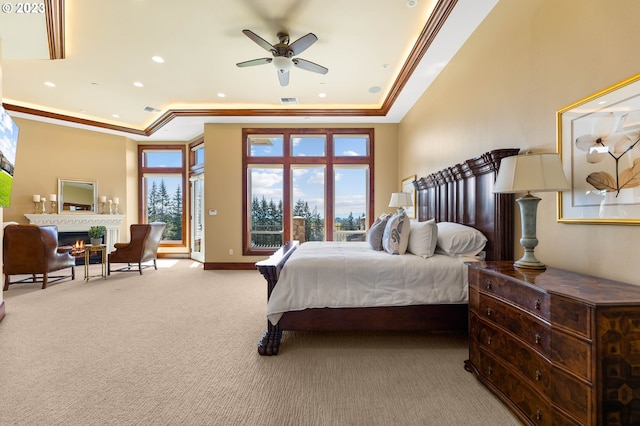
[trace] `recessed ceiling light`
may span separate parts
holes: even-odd
[[[388,69],[390,68],[390,64],[385,63],[385,64],[382,65],[383,70],[384,69]]]
[[[603,101],[598,102],[598,104],[602,105],[607,103],[607,101],[605,100],[601,100]]]
[[[115,118],[119,118],[121,117],[117,114],[112,114],[112,117]]]
[[[319,93],[318,97],[319,96],[321,98],[325,98],[327,96],[326,93]]]
[[[410,8],[414,7],[418,4],[418,0],[407,0],[406,2],[406,6]]]
[[[49,87],[56,87],[55,83],[47,81],[43,83],[45,84],[45,85]]]
[[[154,62],[159,63],[164,63],[164,59],[162,57],[158,56],[153,56],[152,59]]]
[[[371,93],[377,93],[381,91],[381,87],[377,86],[371,86],[368,91]]]
[[[141,82],[139,82],[137,81],[133,83],[134,86],[142,88],[143,86],[144,88],[144,84]]]
[[[223,98],[227,96],[223,93],[218,93],[217,96],[221,98]]]

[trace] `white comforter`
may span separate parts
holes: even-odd
[[[468,299],[466,259],[456,258],[438,254],[426,259],[411,254],[393,255],[371,249],[367,242],[305,242],[291,255],[281,272],[277,283],[267,303],[267,315],[272,324],[276,324],[284,312],[302,310],[307,308],[342,307],[401,306],[420,304],[439,304],[466,303]]]

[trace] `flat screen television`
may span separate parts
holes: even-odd
[[[15,162],[19,128],[0,103],[0,207],[7,207],[10,205],[14,174]]]

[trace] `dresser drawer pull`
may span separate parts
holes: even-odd
[[[540,310],[541,306],[541,302],[540,299],[537,299],[535,302],[535,308],[536,310]]]
[[[487,340],[487,344],[490,345],[491,345],[492,341],[492,336],[488,336]]]
[[[491,316],[492,312],[492,310],[493,309],[489,308],[487,310],[487,316]]]
[[[542,376],[542,372],[538,369],[536,369],[535,376],[536,380],[539,381],[541,380]]]
[[[536,419],[538,420],[542,420],[542,414],[543,414],[541,410],[537,410],[536,415]]]
[[[487,373],[488,375],[492,375],[493,370],[492,366],[489,366],[487,369]]]
[[[538,333],[536,333],[535,336],[535,342],[536,344],[540,344],[541,339],[541,335]]]
[[[487,290],[491,290],[492,288],[492,282],[491,280],[487,280],[486,287]]]

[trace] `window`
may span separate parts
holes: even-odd
[[[370,213],[373,208],[373,167],[373,129],[243,129],[243,222],[244,226],[243,243],[245,255],[271,253],[285,242],[293,238],[293,221],[303,219],[305,241],[356,241],[365,239]]]
[[[185,147],[169,145],[140,145],[139,151],[140,213],[140,223],[147,223],[158,221],[167,223],[161,245],[185,246],[185,214],[184,210],[186,169],[185,162]]]

